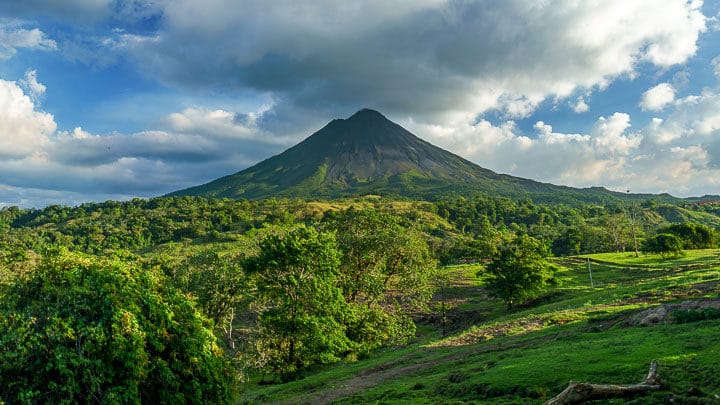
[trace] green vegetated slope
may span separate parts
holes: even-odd
[[[701,300],[719,301],[720,297],[720,259],[717,250],[688,251],[687,256],[667,261],[649,255],[636,258],[632,253],[594,255],[556,260],[557,276],[561,283],[533,307],[509,311],[502,305],[486,298],[482,278],[475,275],[480,266],[458,266],[445,268],[452,281],[436,295],[435,306],[446,305],[446,337],[442,336],[442,326],[429,323],[423,327],[416,342],[404,348],[388,348],[366,359],[309,372],[302,380],[280,385],[251,385],[241,397],[247,402],[330,403],[541,403],[563,390],[570,380],[598,383],[630,384],[643,380],[651,360],[657,360],[664,388],[647,396],[635,398],[634,403],[665,403],[671,399],[678,403],[717,403],[720,399],[720,339],[720,320],[712,315],[685,323],[678,322],[703,313],[700,309],[678,312],[657,324],[645,325],[643,311],[665,304]],[[590,286],[586,258],[590,259],[594,288]]]
[[[666,194],[653,196],[640,194],[626,195],[597,187],[581,189],[554,185],[497,173],[479,166],[419,138],[374,110],[363,109],[347,119],[335,119],[300,143],[279,154],[239,172],[202,185],[171,193],[171,197],[193,195],[212,197],[259,199],[272,197],[281,198],[335,198],[361,196],[370,194],[430,200],[449,195],[466,195],[483,194],[516,198],[530,197],[537,202],[571,203],[588,202],[602,203],[610,200],[654,198],[666,202],[679,200]]]
[[[135,351],[158,365],[178,354],[187,362],[176,362],[175,377],[151,383],[173,393],[178,383],[202,372],[221,371],[214,386],[188,386],[188,395],[225,397],[240,389],[242,402],[258,403],[391,402],[450,403],[455,402],[538,403],[562,390],[569,380],[622,383],[640,382],[651,360],[657,359],[665,385],[662,391],[637,401],[714,401],[718,393],[717,338],[720,326],[710,312],[687,311],[679,318],[690,322],[639,326],[638,313],[662,303],[718,299],[719,250],[687,250],[685,256],[669,258],[623,253],[585,254],[590,252],[633,251],[635,231],[640,248],[657,234],[671,231],[672,221],[691,222],[679,231],[704,230],[716,234],[720,204],[702,202],[673,205],[651,200],[634,203],[563,205],[485,196],[444,198],[433,202],[368,197],[319,201],[292,199],[247,200],[176,197],[23,210],[12,207],[0,209],[0,321],[14,332],[0,335],[0,377],[16,385],[11,392],[0,383],[0,400],[12,402],[44,395],[34,387],[25,387],[38,378],[17,379],[29,352],[45,356],[54,399],[76,400],[87,394],[86,380],[101,396],[119,373],[72,373],[72,386],[51,368],[78,370],[74,362],[91,362],[114,350],[104,330],[91,340],[84,337],[103,316],[113,321],[103,327],[127,329],[138,342],[165,328],[165,311],[149,316],[144,305],[114,306],[85,305],[115,294],[136,275],[148,275],[157,283],[140,295],[137,302],[169,302],[182,310],[173,315],[193,324],[202,338],[180,347],[155,341],[162,351]],[[284,329],[281,319],[269,319],[268,312],[283,295],[273,293],[275,278],[266,276],[284,254],[260,256],[269,246],[282,253],[289,246],[297,246],[296,255],[308,249],[336,264],[338,249],[346,257],[371,261],[373,276],[381,276],[388,267],[421,259],[414,267],[395,267],[407,276],[388,279],[394,289],[365,290],[359,295],[352,293],[354,273],[342,273],[346,299],[362,317],[378,321],[364,330],[344,318],[342,327],[355,325],[355,334],[337,335],[338,346],[326,355],[297,357],[297,362],[268,363],[274,353],[267,348]],[[536,299],[512,310],[488,293],[488,275],[481,264],[493,260],[501,246],[529,236],[562,257],[551,259],[556,269],[552,287]],[[437,288],[429,307],[362,307],[372,295],[388,302],[420,286]],[[77,296],[76,305],[43,306],[41,284],[53,289],[57,296]],[[43,351],[44,341],[24,332],[32,330],[62,350],[71,360]],[[202,346],[223,348],[199,364],[191,351]],[[56,316],[57,329],[45,329],[33,313]],[[115,283],[84,283],[106,272],[116,274]],[[228,388],[223,372],[239,373],[244,382]],[[149,320],[133,330],[125,321],[133,318]],[[365,287],[384,285],[378,277],[365,279]],[[323,326],[322,318],[310,313],[309,324]],[[402,259],[377,264],[390,253]],[[594,284],[591,288],[586,259],[590,259]],[[419,274],[432,275],[432,284],[425,279],[410,280]],[[32,300],[23,300],[27,288],[36,292]],[[203,366],[189,375],[184,365]],[[437,261],[440,274],[426,272]],[[95,354],[76,349],[91,344]],[[134,381],[122,390],[132,396]],[[322,287],[336,294],[334,282]],[[335,309],[344,306],[337,293]],[[365,242],[377,248],[363,252]],[[139,381],[151,374],[140,372]],[[82,309],[82,318],[71,312]]]

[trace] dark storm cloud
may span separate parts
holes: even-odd
[[[643,60],[662,66],[683,62],[695,49],[695,39],[706,23],[697,9],[683,1],[665,3],[674,13],[656,12],[650,2],[556,3],[517,1],[489,1],[411,2],[369,2],[353,9],[339,3],[317,2],[294,8],[287,2],[234,2],[214,1],[202,6],[184,0],[165,4],[163,31],[128,45],[126,49],[151,76],[178,86],[227,86],[273,92],[284,102],[299,106],[342,107],[371,104],[401,114],[423,115],[457,111],[476,114],[492,108],[506,109],[509,113],[522,115],[547,96],[569,96],[576,88],[603,85],[614,77],[632,72],[635,64]],[[517,102],[525,105],[524,110],[513,107]],[[194,12],[192,20],[186,13]]]

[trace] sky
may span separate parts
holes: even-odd
[[[246,168],[299,142],[335,118],[345,118],[362,108],[374,108],[420,137],[491,170],[550,183],[580,187],[600,186],[619,191],[667,193],[681,197],[720,194],[720,0],[555,0],[360,0],[346,3],[333,0],[28,0],[0,2],[0,206],[41,207],[53,204],[77,205],[84,202],[152,197],[205,182]]]

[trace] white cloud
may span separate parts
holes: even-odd
[[[661,83],[643,93],[641,101],[639,105],[643,111],[657,111],[661,110],[668,105],[674,102],[675,98],[675,89],[668,83]]]
[[[41,50],[47,51],[57,49],[57,45],[55,41],[47,37],[47,35],[38,28],[26,29],[19,22],[13,21],[8,22],[0,20],[0,60],[6,60],[17,54],[17,49],[22,48]]]
[[[714,74],[717,79],[720,80],[720,56],[716,56],[718,57],[713,58],[711,62],[713,69]]]
[[[173,113],[167,116],[164,121],[175,133],[201,135],[209,139],[228,140],[226,139],[248,140],[271,144],[288,145],[288,139],[267,133],[258,128],[258,122],[262,117],[263,113],[271,107],[264,106],[257,112],[250,112],[246,114],[240,114],[220,109],[212,110],[204,108],[187,108],[181,112]]]
[[[48,200],[64,194],[58,201],[75,201],[83,194],[86,200],[96,198],[125,198],[129,196],[151,196],[198,184],[235,171],[255,163],[259,158],[284,149],[283,138],[268,137],[256,127],[256,120],[262,117],[264,110],[240,114],[218,109],[189,108],[180,113],[171,114],[164,121],[166,129],[126,134],[97,135],[77,127],[70,131],[58,131],[53,115],[39,110],[28,93],[43,93],[45,88],[37,79],[33,70],[26,74],[27,93],[15,82],[0,80],[0,171],[3,175],[0,184],[0,205],[32,205],[40,190],[46,190]],[[27,198],[7,196],[22,189]]]
[[[583,97],[581,96],[582,97],[578,97],[575,103],[570,105],[575,113],[583,113],[589,111],[589,106],[585,101]]]
[[[578,187],[603,186],[616,190],[630,189],[634,192],[668,192],[677,196],[700,196],[706,194],[720,194],[720,93],[706,88],[701,94],[684,98],[673,104],[666,118],[655,118],[646,126],[636,131],[631,130],[631,118],[629,114],[618,112],[606,117],[599,117],[589,132],[576,134],[556,131],[551,124],[541,121],[534,123],[536,137],[523,136],[512,121],[496,126],[484,120],[475,125],[459,122],[449,122],[444,126],[419,123],[414,121],[407,122],[409,127],[432,142],[492,170],[541,181]]]
[[[605,153],[616,157],[626,155],[639,146],[643,137],[638,134],[625,135],[625,131],[630,127],[630,118],[629,114],[616,112],[608,118],[600,117],[594,126],[592,131],[593,139],[593,144],[598,153]]]
[[[705,89],[700,95],[690,96],[677,101],[675,108],[657,128],[656,135],[661,135],[655,138],[660,143],[666,143],[682,139],[684,143],[693,142],[706,144],[720,134],[720,94],[716,91]]]
[[[46,86],[44,84],[37,82],[37,73],[35,69],[31,69],[26,71],[24,79],[20,80],[19,83],[22,87],[28,94],[35,103],[38,103],[44,94],[46,90]]]
[[[48,142],[48,137],[54,133],[57,127],[52,115],[41,111],[37,111],[31,98],[24,94],[23,90],[15,82],[0,80],[0,157],[13,159],[27,156],[37,151]]]

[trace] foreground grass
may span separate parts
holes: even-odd
[[[666,302],[694,299],[718,299],[720,274],[717,250],[688,251],[686,256],[663,261],[651,256],[635,257],[632,253],[592,255],[580,258],[558,260],[556,277],[561,284],[532,306],[510,311],[500,302],[490,299],[482,288],[483,278],[476,275],[480,266],[460,266],[446,269],[452,281],[438,295],[436,311],[443,302],[451,326],[438,323],[421,325],[418,341],[406,347],[385,349],[364,360],[310,370],[303,379],[285,384],[264,386],[250,383],[242,398],[243,402],[440,403],[490,402],[495,403],[539,403],[561,391],[570,380],[620,384],[638,382],[644,377],[651,359],[659,361],[663,390],[635,400],[639,403],[677,402],[720,403],[720,320],[709,320],[684,324],[663,324],[647,327],[633,326],[629,320],[640,310]],[[586,261],[590,260],[594,283],[591,288]]]

